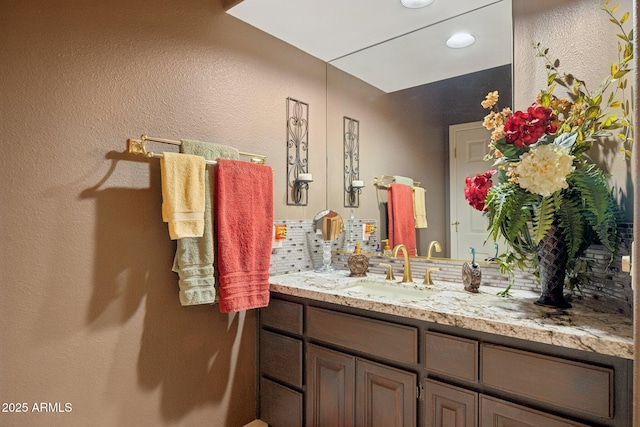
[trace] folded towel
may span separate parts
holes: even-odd
[[[413,196],[414,212],[415,228],[427,228],[426,203],[426,190],[421,187],[413,187]]]
[[[402,184],[392,183],[388,191],[388,205],[389,227],[388,233],[390,246],[394,247],[399,244],[404,244],[407,248],[408,255],[416,255],[416,236],[413,203],[413,194],[412,187]]]
[[[220,159],[215,170],[215,219],[217,238],[217,256],[216,260],[219,276],[219,300],[221,312],[234,312],[267,306],[269,302],[269,274],[273,225],[273,175],[271,167],[244,162]]]
[[[402,184],[412,186],[414,185],[414,182],[412,178],[401,176],[393,176],[394,182],[398,184]]]
[[[205,187],[205,160],[202,156],[188,155],[168,152],[163,155],[160,161],[163,202],[162,207],[163,221],[168,223],[170,238],[174,240],[189,237],[202,237],[204,229]]]
[[[213,304],[216,300],[216,295],[213,264],[214,260],[214,241],[212,219],[212,202],[211,193],[213,188],[211,168],[205,168],[205,196],[204,229],[202,237],[198,238],[186,238],[177,240],[177,247],[172,270],[179,275],[179,297],[182,305]],[[200,156],[207,160],[215,160],[219,158],[226,158],[239,159],[239,151],[232,147],[196,141],[183,140],[180,147],[181,152]]]

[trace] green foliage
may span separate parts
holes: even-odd
[[[588,150],[597,137],[610,136],[609,130],[623,129],[616,135],[623,140],[623,147],[621,151],[628,158],[631,153],[630,147],[634,140],[634,132],[630,104],[631,100],[626,98],[627,78],[628,73],[632,71],[634,55],[634,29],[627,31],[624,26],[629,17],[629,12],[624,13],[618,20],[615,15],[619,5],[611,5],[608,0],[600,4],[600,8],[609,16],[609,21],[615,25],[620,32],[616,35],[619,40],[618,47],[618,62],[611,64],[609,74],[602,81],[596,92],[591,92],[584,81],[577,78],[573,74],[562,72],[560,68],[560,60],[549,58],[549,49],[542,47],[539,42],[533,46],[536,51],[536,56],[544,60],[547,73],[547,88],[541,91],[540,104],[548,108],[553,106],[553,92],[559,86],[567,89],[567,94],[575,105],[581,107],[570,113],[567,121],[558,129],[558,133],[575,132],[580,142],[577,147],[580,154]],[[605,102],[605,95],[606,91],[610,91]],[[618,109],[621,114],[615,114]]]
[[[490,188],[484,205],[488,207],[486,214],[489,220],[488,232],[493,241],[503,237],[520,257],[527,257],[534,253],[538,244],[555,220],[563,232],[570,260],[582,256],[586,250],[596,239],[607,248],[613,260],[621,241],[618,225],[620,220],[620,210],[606,182],[606,174],[595,165],[582,161],[577,161],[573,172],[567,176],[568,188],[555,192],[546,198],[523,189],[516,183],[506,181]]]

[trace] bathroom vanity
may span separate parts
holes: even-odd
[[[479,294],[464,293],[461,285],[438,282],[419,299],[409,290],[393,296],[363,287],[361,279],[348,278],[348,272],[338,271],[330,274],[310,272],[271,277],[272,301],[259,315],[259,417],[273,427],[288,426],[591,426],[627,427],[631,425],[632,363],[633,352],[632,319],[622,315],[594,310],[577,302],[567,315],[533,305],[538,294],[518,290],[509,300],[496,296],[497,288],[482,288]],[[413,285],[420,292],[422,285]],[[374,278],[384,284],[384,278]]]

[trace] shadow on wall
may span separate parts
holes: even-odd
[[[177,276],[171,269],[176,245],[169,238],[166,224],[161,219],[161,196],[159,164],[156,159],[135,159],[149,164],[150,187],[142,189],[114,188],[99,189],[115,171],[118,160],[132,161],[131,156],[112,152],[106,156],[112,163],[110,170],[98,184],[80,193],[80,199],[94,199],[96,206],[95,254],[92,298],[88,306],[86,321],[89,328],[95,330],[123,327],[137,321],[136,314],[143,307],[144,317],[140,341],[118,349],[111,362],[115,366],[136,356],[127,352],[127,348],[139,348],[137,364],[137,383],[144,391],[162,387],[161,408],[162,417],[170,422],[178,420],[195,410],[210,405],[228,415],[224,425],[235,426],[242,425],[252,419],[255,411],[249,408],[255,401],[255,314],[251,312],[224,314],[219,312],[218,306],[207,305],[184,307],[179,302]],[[110,375],[111,390],[116,396],[119,381]]]

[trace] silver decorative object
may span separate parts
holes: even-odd
[[[359,196],[363,187],[353,185],[354,181],[359,181],[359,121],[345,116],[343,119],[343,144],[344,176],[344,188],[345,196],[344,207],[359,207]]]

